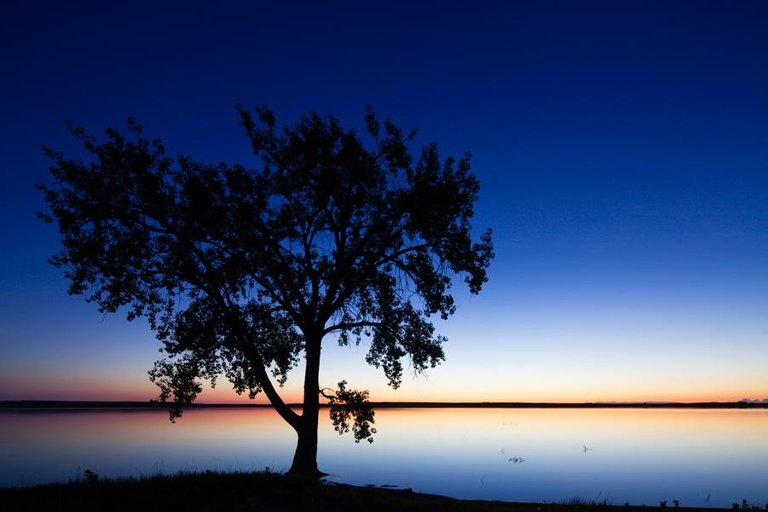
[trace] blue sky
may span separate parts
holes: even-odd
[[[374,6],[359,2],[114,3],[6,2],[0,16],[0,145],[0,399],[48,398],[149,399],[157,393],[145,376],[161,346],[142,322],[128,323],[121,314],[103,316],[79,297],[68,297],[62,273],[45,262],[58,246],[56,229],[34,218],[43,205],[33,183],[47,179],[47,162],[39,148],[44,143],[73,156],[81,154],[65,128],[67,118],[96,134],[136,116],[148,134],[200,160],[254,163],[233,106],[268,103],[283,123],[310,109],[339,117],[345,125],[360,127],[365,103],[406,128],[419,128],[418,143],[437,141],[443,155],[473,151],[473,168],[482,186],[474,225],[494,228],[496,253],[486,288],[475,298],[458,288],[459,312],[438,328],[449,337],[446,362],[424,377],[408,378],[399,392],[388,391],[382,374],[364,366],[364,350],[327,347],[321,379],[329,386],[345,377],[353,387],[369,388],[376,400],[727,400],[768,397],[768,107],[768,5],[764,2],[390,2]],[[234,400],[224,382],[201,400]]]

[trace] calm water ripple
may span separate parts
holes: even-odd
[[[768,504],[768,410],[640,409],[380,409],[376,416],[378,433],[373,444],[355,444],[350,436],[337,436],[324,415],[320,433],[319,464],[332,481],[363,485],[390,485],[457,497],[519,501],[565,501],[573,498],[657,506],[660,501],[679,501],[680,506],[730,507],[733,502]],[[290,428],[270,409],[193,409],[175,424],[170,423],[164,410],[107,410],[0,412],[0,486],[21,486],[78,479],[86,468],[106,477],[143,476],[184,471],[288,470],[296,440]]]

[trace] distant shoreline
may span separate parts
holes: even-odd
[[[372,402],[371,404],[375,409],[398,408],[423,408],[444,409],[451,408],[466,409],[491,408],[518,409],[626,409],[630,408],[653,409],[768,409],[768,403],[738,402],[603,402],[568,403],[563,402],[549,403],[525,402]],[[79,401],[30,400],[20,400],[16,401],[0,401],[0,410],[34,410],[109,409],[166,409],[172,404],[152,401]],[[194,403],[184,409],[232,408],[273,408],[268,404],[222,404]],[[293,408],[301,408],[301,404],[288,404]],[[327,403],[320,407],[330,407]]]

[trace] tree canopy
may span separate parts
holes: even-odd
[[[340,344],[370,343],[365,362],[381,369],[394,389],[402,382],[404,359],[418,373],[444,360],[443,337],[436,333],[430,317],[448,318],[456,309],[451,290],[456,279],[463,279],[472,294],[480,292],[493,254],[490,229],[473,241],[471,224],[480,184],[470,170],[470,154],[441,160],[435,143],[422,147],[417,156],[410,154],[415,132],[406,134],[390,120],[379,121],[371,108],[366,108],[364,141],[356,130],[344,129],[336,118],[309,112],[293,124],[277,129],[274,113],[262,106],[252,111],[238,106],[240,122],[256,158],[253,169],[239,164],[198,162],[186,155],[168,156],[161,140],[145,138],[141,125],[129,118],[127,135],[109,128],[101,142],[81,128],[69,126],[91,156],[87,163],[46,147],[53,181],[38,185],[50,208],[41,218],[58,224],[62,247],[51,263],[64,269],[71,294],[81,294],[105,313],[126,309],[129,320],[144,315],[168,354],[150,372],[150,378],[160,387],[160,398],[181,406],[191,403],[202,390],[200,379],[228,378],[238,393],[265,394],[281,416],[298,432],[299,441],[292,472],[316,472],[317,412],[321,394],[330,399],[335,426],[341,433],[352,428],[357,440],[371,438],[373,413],[364,407],[368,392],[348,390],[344,381],[332,393],[319,387],[318,375],[322,342],[329,335]],[[277,389],[300,360],[305,360],[303,409],[301,415],[286,406]]]

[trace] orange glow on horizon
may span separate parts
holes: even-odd
[[[692,392],[688,393],[658,392],[652,393],[632,392],[589,395],[551,392],[534,394],[494,393],[483,395],[456,393],[433,391],[432,393],[406,392],[386,389],[371,391],[370,400],[374,402],[426,402],[449,403],[513,402],[528,403],[641,403],[664,402],[694,403],[709,402],[738,402],[744,400],[764,400],[766,391],[740,392],[700,393]],[[51,389],[42,387],[36,390],[28,390],[13,397],[3,398],[9,400],[109,401],[146,401],[158,399],[158,392],[152,385],[140,388],[84,389],[76,387]],[[247,394],[238,395],[230,388],[204,389],[195,402],[203,404],[270,404],[262,392],[253,399],[248,398]],[[294,404],[302,403],[302,393],[289,390],[280,394],[284,402]]]
[[[768,398],[768,389],[759,385],[752,386],[746,385],[727,387],[716,381],[696,386],[689,382],[686,386],[666,387],[662,384],[635,385],[623,387],[607,386],[603,388],[585,385],[564,391],[558,387],[526,382],[519,390],[509,385],[505,390],[492,385],[483,390],[479,385],[463,389],[459,381],[430,382],[428,386],[406,381],[400,389],[394,390],[382,384],[380,379],[350,379],[351,387],[370,390],[370,400],[374,402],[516,402],[541,403],[630,402],[634,403],[653,402],[737,402],[745,399],[762,400]],[[26,382],[21,379],[2,379],[2,400],[129,401],[147,401],[157,399],[160,390],[140,374],[133,378],[106,378],[102,375],[77,376],[49,375],[47,380],[38,379],[33,382]],[[205,385],[196,402],[208,404],[269,404],[263,392],[251,400],[246,394],[236,395],[228,381],[221,379],[215,388]],[[296,376],[278,391],[286,403],[301,403],[303,395],[300,376]]]

